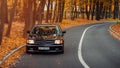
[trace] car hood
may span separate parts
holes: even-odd
[[[64,38],[61,36],[42,36],[42,39],[47,40],[51,40],[60,39]]]
[[[63,39],[63,36],[42,36],[42,38],[39,37],[35,38],[34,37],[29,39],[33,39],[35,42],[35,44],[45,45],[46,44],[54,44],[54,41],[59,39]]]

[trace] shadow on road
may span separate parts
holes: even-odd
[[[24,53],[29,55],[31,54],[34,55],[63,55],[60,53],[51,53],[47,52],[49,53],[39,52],[41,53]]]

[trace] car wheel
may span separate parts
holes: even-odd
[[[59,53],[64,54],[64,50],[63,50]]]
[[[30,53],[27,49],[26,52],[28,55]]]

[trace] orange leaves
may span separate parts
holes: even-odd
[[[115,24],[112,28],[113,30],[119,33],[120,33],[120,23]]]
[[[59,24],[62,28],[63,29],[64,29],[75,26],[79,25],[83,25],[87,24],[96,23],[97,21],[96,20],[92,20],[82,19],[76,19],[73,21],[65,20],[64,19],[62,23],[56,23]]]
[[[13,64],[15,67],[16,63],[19,63],[19,61],[16,62],[16,59],[20,60],[19,58],[20,58],[21,55],[22,54],[24,53],[25,50],[25,48],[22,48],[22,49],[16,52],[8,58],[3,64],[2,66],[2,68],[9,68],[10,65]],[[15,63],[16,62],[16,63]]]
[[[3,40],[3,42],[1,46],[0,47],[0,52],[1,50],[0,56],[0,60],[4,59],[2,58],[4,57],[14,49],[18,47],[23,44],[25,44],[25,39],[24,39],[21,37],[18,36],[14,36],[9,38],[4,37]],[[18,53],[14,53],[16,54],[11,57],[11,58],[6,61],[5,62],[3,65],[3,67],[6,67],[7,65],[7,67],[14,62],[16,58],[19,58],[20,54],[24,52],[24,50],[22,50]]]
[[[113,30],[118,33],[120,34],[120,23],[118,23],[112,26],[112,30]],[[120,36],[117,34],[111,31],[109,32],[116,38],[120,40]]]
[[[24,25],[22,23],[14,22],[12,27],[11,36],[10,38],[4,37],[3,36],[3,41],[1,46],[0,44],[0,62],[3,58],[4,57],[14,49],[20,46],[21,45],[25,44],[25,39],[22,38],[23,29]],[[1,66],[4,68],[9,68],[9,65],[15,62],[16,59],[20,57],[20,55],[24,53],[25,49],[23,49],[17,52],[11,56],[10,57],[9,59],[5,61],[5,63]],[[7,26],[5,24],[5,29],[6,31]],[[5,36],[5,31],[4,33]]]

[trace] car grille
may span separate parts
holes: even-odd
[[[35,44],[43,45],[48,44],[54,44],[54,40],[37,40],[36,39]]]

